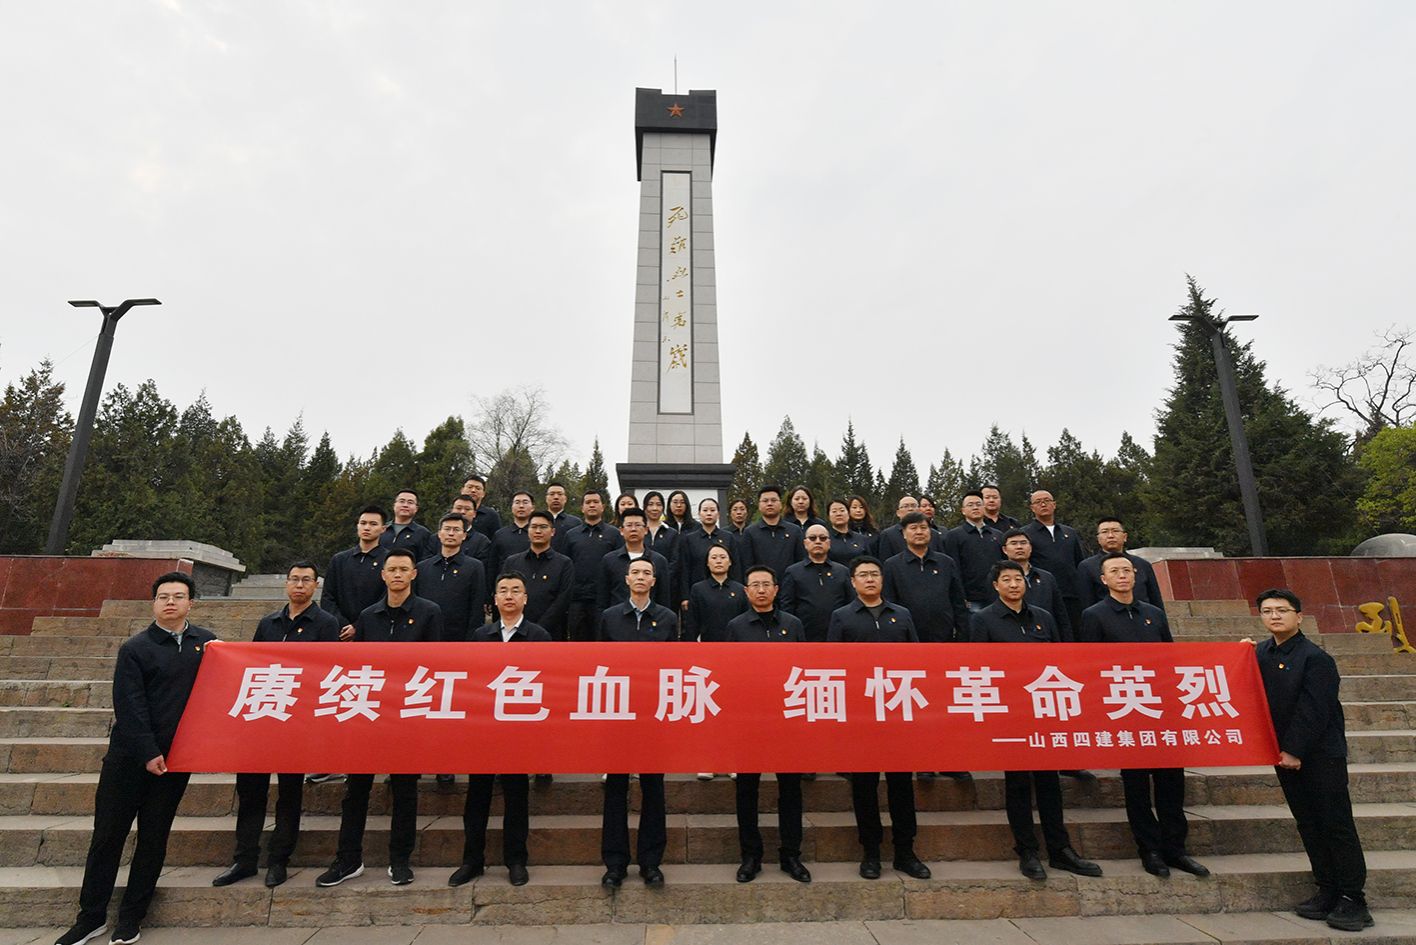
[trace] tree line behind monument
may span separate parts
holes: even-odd
[[[522,388],[479,399],[470,422],[453,415],[427,434],[420,447],[401,430],[371,456],[340,458],[327,433],[313,443],[299,417],[281,438],[269,429],[253,443],[236,416],[217,417],[205,395],[180,412],[149,380],[134,388],[119,384],[104,397],[79,497],[69,552],[83,555],[116,538],[185,538],[225,547],[255,572],[280,570],[294,556],[325,560],[348,542],[349,521],[368,501],[387,502],[398,488],[416,488],[430,515],[455,496],[469,471],[488,477],[488,503],[504,510],[518,487],[540,495],[549,481],[562,481],[573,495],[608,487],[607,465],[597,440],[585,464],[573,461],[542,390]],[[1065,429],[1041,455],[1025,433],[1018,440],[995,423],[979,451],[966,461],[947,452],[936,460],[918,463],[901,437],[888,464],[875,462],[849,421],[834,456],[816,443],[810,450],[788,417],[764,450],[745,433],[730,461],[739,468],[728,497],[753,501],[761,483],[805,484],[821,503],[832,496],[863,495],[882,525],[892,523],[896,499],[903,494],[932,496],[945,524],[954,525],[963,493],[987,481],[1000,485],[1008,513],[1024,518],[1027,493],[1048,488],[1063,501],[1067,520],[1082,524],[1113,514],[1127,521],[1132,545],[1215,547],[1227,555],[1244,555],[1248,540],[1210,347],[1202,328],[1185,322],[1174,347],[1174,384],[1159,411],[1151,451],[1125,432],[1109,458]],[[1264,378],[1264,366],[1245,344],[1230,340],[1272,555],[1344,554],[1373,533],[1416,530],[1416,428],[1409,423],[1349,437]],[[48,361],[7,386],[0,407],[0,553],[33,554],[42,549],[73,427]],[[1213,303],[1192,283],[1184,311],[1209,314]]]

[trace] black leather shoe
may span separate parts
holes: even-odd
[[[1300,917],[1311,920],[1324,920],[1336,905],[1339,898],[1338,894],[1329,890],[1319,890],[1316,895],[1296,906],[1294,912]]]
[[[655,866],[645,867],[641,865],[640,870],[641,878],[646,886],[655,888],[664,886],[665,878],[663,872],[659,867]]]
[[[794,880],[803,883],[810,883],[812,879],[810,871],[802,862],[799,856],[785,856],[780,859],[780,869]]]
[[[736,873],[736,882],[743,883],[751,882],[761,872],[761,862],[759,858],[750,856],[744,856]]]
[[[932,874],[928,866],[913,855],[906,858],[896,858],[893,863],[894,869],[916,879],[925,880],[930,879]]]
[[[1094,773],[1083,769],[1078,769],[1074,770],[1062,770],[1058,772],[1059,775],[1071,778],[1083,783],[1094,783],[1098,780]]]
[[[974,781],[971,773],[966,771],[940,771],[939,775],[956,781],[965,783]]]
[[[459,887],[482,875],[485,868],[480,864],[463,863],[449,878],[447,883],[448,887]]]
[[[1182,854],[1178,856],[1164,858],[1164,862],[1170,867],[1202,878],[1210,876],[1210,870],[1188,854]]]
[[[233,864],[221,873],[210,882],[213,887],[222,887],[230,885],[242,880],[256,875],[257,871],[256,866],[247,866],[239,864]]]
[[[1031,851],[1019,855],[1019,871],[1027,878],[1034,880],[1046,880],[1046,873],[1037,854]]]
[[[861,862],[859,868],[859,874],[863,879],[874,880],[879,879],[881,875],[881,865],[879,860],[871,859],[866,859]]]
[[[264,880],[264,885],[268,888],[275,888],[285,883],[287,879],[287,868],[285,864],[277,863],[269,864]]]
[[[527,868],[524,864],[512,864],[508,866],[508,873],[510,885],[515,886],[521,886],[526,885],[529,881],[529,874]]]
[[[1146,872],[1161,878],[1166,878],[1170,877],[1170,871],[1160,854],[1153,852],[1148,852],[1141,855],[1141,863]]]
[[[455,784],[455,776],[451,774],[438,774],[436,777],[436,783],[440,786],[450,786]]]
[[[1078,875],[1092,877],[1099,877],[1103,875],[1102,867],[1093,862],[1082,859],[1071,847],[1065,847],[1049,856],[1049,865],[1054,869],[1070,872]]]
[[[1373,925],[1374,921],[1366,905],[1358,902],[1349,896],[1342,895],[1326,917],[1327,926],[1337,929],[1352,932],[1357,932]]]
[[[615,888],[620,887],[628,872],[622,867],[611,867],[606,870],[601,879],[601,885],[605,887]]]

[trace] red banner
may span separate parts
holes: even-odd
[[[1257,765],[1275,764],[1278,752],[1253,651],[1248,644],[1099,645],[625,644],[219,644],[209,646],[168,760],[172,769],[191,771],[324,771],[390,773],[996,770]]]

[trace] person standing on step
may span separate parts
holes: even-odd
[[[1014,837],[1020,872],[1029,879],[1046,880],[1046,874],[1040,862],[1032,814],[1034,794],[1051,868],[1098,878],[1103,872],[1097,864],[1082,859],[1074,850],[1064,824],[1060,783],[1057,771],[1005,771],[1005,804],[1009,825]],[[1043,608],[1027,603],[1028,582],[1022,564],[1012,560],[996,562],[990,569],[990,584],[996,596],[994,602],[971,615],[970,643],[1056,643],[1061,641],[1053,615]]]
[[[287,571],[285,585],[287,605],[260,619],[252,643],[339,642],[340,625],[336,617],[312,603],[319,576],[314,562],[301,560],[291,564]],[[260,837],[266,818],[270,773],[247,773],[236,774],[237,813],[233,864],[212,880],[212,886],[222,887],[256,875],[260,850]],[[286,882],[289,861],[298,840],[303,802],[304,773],[279,773],[277,777],[278,789],[274,829],[267,840],[267,868],[264,885],[272,889]]]
[[[1184,769],[1176,768],[1121,769],[1121,773],[1127,815],[1144,870],[1155,876],[1168,877],[1172,867],[1200,877],[1207,877],[1210,871],[1186,852],[1188,826],[1184,811]],[[1128,557],[1120,552],[1108,555],[1101,561],[1101,580],[1108,590],[1107,598],[1083,611],[1079,642],[1100,643],[1174,643],[1164,611],[1134,598],[1135,569]]]
[[[111,943],[136,943],[164,864],[170,831],[190,775],[167,770],[166,759],[206,648],[217,637],[210,630],[190,624],[187,619],[197,589],[190,575],[172,572],[159,576],[151,586],[153,623],[123,643],[117,654],[113,685],[114,720],[94,797],[94,824],[79,897],[79,913],[73,926],[56,940],[56,945],[78,945],[99,936],[106,929],[106,918],[129,830],[137,819],[137,838]]]
[[[529,777],[527,773],[511,774],[471,774],[463,815],[464,843],[461,866],[449,877],[448,886],[459,887],[484,873],[486,837],[495,780],[501,780],[504,806],[502,855],[511,886],[520,886],[528,883]],[[494,597],[498,619],[475,630],[474,641],[496,643],[550,642],[552,638],[547,630],[524,618],[527,599],[526,578],[514,570],[498,575]]]
[[[1365,897],[1366,863],[1354,820],[1348,784],[1347,749],[1343,708],[1339,699],[1340,677],[1334,658],[1302,633],[1302,603],[1288,588],[1274,588],[1260,593],[1256,599],[1261,621],[1272,637],[1258,644],[1255,651],[1280,751],[1277,776],[1309,860],[1317,892],[1294,909],[1297,915],[1308,919],[1325,920],[1330,927],[1355,932],[1374,924]]]
[[[575,580],[574,566],[570,558],[554,549],[555,526],[552,514],[544,509],[531,512],[527,522],[528,548],[523,552],[509,556],[503,562],[503,572],[514,571],[523,575],[526,581],[528,598],[526,606],[527,618],[541,626],[557,641],[567,640],[566,620]]]
[[[420,506],[417,493],[411,489],[402,489],[396,495],[393,502],[393,518],[380,537],[380,544],[387,548],[404,547],[411,549],[419,560],[437,552],[437,540],[426,527],[414,520]]]
[[[727,641],[737,643],[780,642],[794,643],[807,642],[801,620],[774,607],[778,588],[775,574],[770,567],[759,565],[748,569],[745,579],[750,609],[730,621],[727,627]],[[778,772],[776,776],[778,788],[779,861],[781,870],[794,880],[803,883],[811,883],[811,874],[801,861],[802,823],[802,774]],[[736,875],[737,883],[751,882],[760,872],[764,846],[759,824],[759,801],[761,774],[738,772],[735,782],[736,814],[742,861]],[[807,530],[824,529],[819,524]]]

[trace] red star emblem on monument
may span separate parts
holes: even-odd
[[[675,103],[668,108],[669,115],[672,117],[682,117],[684,110],[682,106],[677,103]]]

